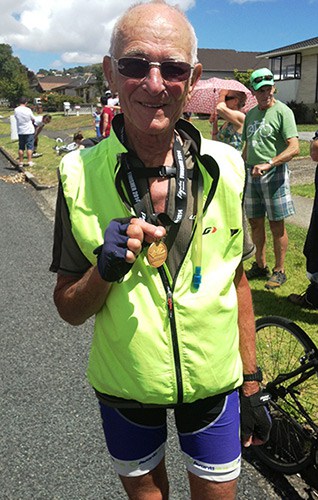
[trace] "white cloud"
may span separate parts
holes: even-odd
[[[0,29],[0,43],[8,43],[16,49],[21,49],[38,52],[48,52],[61,54],[61,63],[91,63],[100,62],[108,50],[111,31],[116,20],[130,5],[134,4],[136,0],[12,0],[8,2],[1,0],[1,4]],[[196,0],[179,0],[178,4],[184,11],[194,6]],[[168,2],[174,4],[174,0]]]

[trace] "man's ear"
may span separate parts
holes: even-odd
[[[191,96],[192,91],[196,84],[199,80],[202,74],[202,65],[200,64],[196,64],[194,68],[189,86],[187,99],[189,100]]]
[[[115,82],[114,73],[112,65],[112,61],[110,56],[105,56],[103,59],[103,69],[105,77],[108,83],[110,88],[113,93],[117,92],[116,84]]]

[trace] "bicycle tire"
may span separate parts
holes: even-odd
[[[296,377],[279,385],[280,393],[275,395],[269,405],[270,412],[272,419],[272,428],[268,442],[263,445],[253,447],[254,451],[258,458],[271,468],[285,474],[294,474],[301,471],[313,462],[314,446],[314,438],[317,433],[318,412],[317,383],[317,364],[313,371],[313,376],[299,384],[295,398],[306,411],[312,421],[310,424],[288,392],[284,395],[285,387],[298,378]],[[262,317],[256,321],[256,343],[258,360],[263,372],[263,384],[264,388],[281,373],[288,373],[302,365],[301,361],[309,356],[318,358],[318,352],[316,346],[306,333],[298,325],[287,319],[277,316]]]

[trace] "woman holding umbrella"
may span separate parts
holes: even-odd
[[[246,100],[246,95],[244,92],[222,89],[220,92],[218,102],[214,112],[211,115],[209,121],[213,123],[212,132],[212,139],[227,143],[241,152],[243,148],[242,135],[243,127],[245,118],[245,114],[240,110],[245,106]],[[255,247],[253,243],[249,232],[247,219],[246,217],[244,208],[242,206],[242,211],[244,235],[244,245],[243,260],[247,260],[255,254]],[[219,129],[217,123],[218,117],[222,117],[225,121]]]
[[[242,151],[243,146],[242,141],[242,134],[245,115],[241,110],[245,106],[246,100],[246,95],[244,92],[222,89],[219,94],[219,99],[215,110],[211,115],[209,121],[213,123],[212,132],[212,139],[227,143],[231,145],[240,151]],[[217,121],[219,117],[225,120],[221,127],[219,129]]]

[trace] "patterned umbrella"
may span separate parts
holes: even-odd
[[[214,112],[218,101],[219,93],[221,89],[244,92],[247,97],[246,103],[242,111],[245,113],[257,104],[257,101],[248,88],[238,81],[236,80],[227,80],[214,77],[206,80],[200,80],[193,89],[191,97],[184,110],[185,112],[189,112],[210,114]]]

